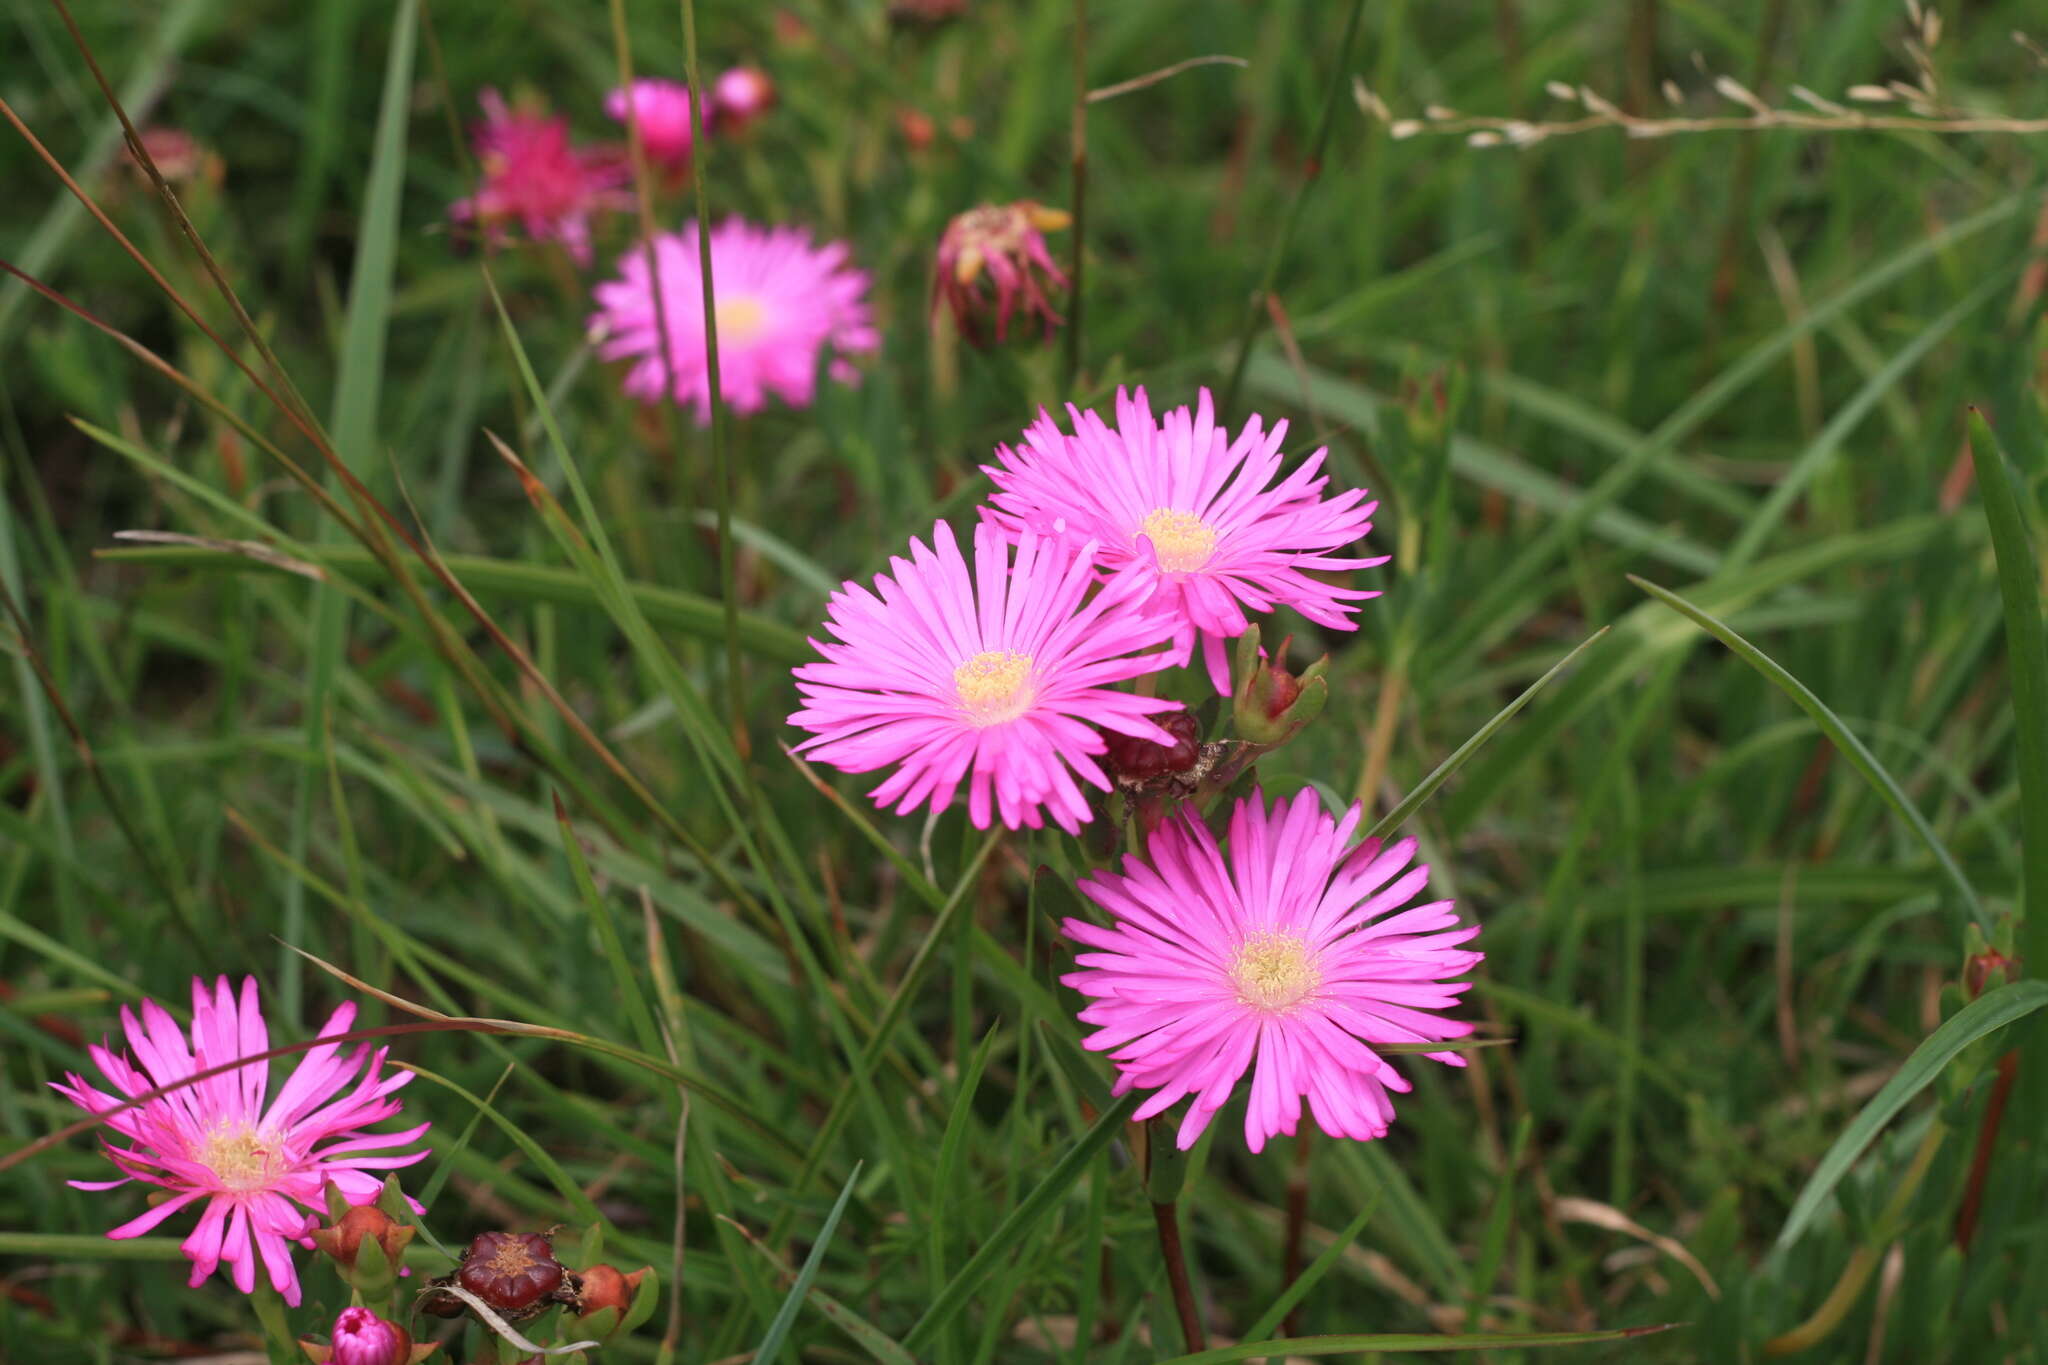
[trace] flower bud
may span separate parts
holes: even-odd
[[[334,1323],[329,1344],[323,1345],[301,1340],[300,1347],[316,1365],[413,1365],[424,1360],[438,1348],[436,1344],[417,1345],[404,1327],[379,1317],[367,1308],[351,1307],[343,1310]]]
[[[374,1241],[381,1250],[389,1267],[396,1267],[401,1263],[404,1251],[416,1234],[415,1228],[397,1222],[373,1204],[351,1206],[329,1226],[317,1228],[310,1234],[316,1246],[335,1261],[345,1273],[356,1268],[364,1240]]]
[[[627,1274],[607,1264],[597,1264],[581,1272],[582,1288],[576,1316],[584,1317],[606,1308],[614,1308],[623,1313],[631,1307],[636,1292],[649,1273],[647,1267]]]
[[[1106,764],[1116,778],[1138,783],[1173,773],[1185,773],[1196,767],[1200,754],[1200,738],[1196,717],[1190,712],[1183,710],[1155,717],[1155,723],[1175,737],[1172,745],[1162,745],[1150,740],[1109,731],[1104,732]]]
[[[1248,631],[1240,637],[1237,659],[1238,688],[1234,700],[1234,721],[1237,734],[1243,739],[1265,745],[1280,745],[1321,713],[1329,697],[1324,676],[1329,659],[1325,655],[1298,675],[1290,674],[1285,663],[1290,637],[1282,643],[1273,660],[1262,657],[1256,631]]]
[[[759,68],[743,66],[726,70],[714,82],[711,100],[713,116],[720,131],[739,132],[770,109],[776,102],[777,90],[770,77]]]
[[[2019,964],[1996,947],[1987,945],[1966,959],[1963,972],[1963,984],[1968,999],[1975,1000],[1987,990],[1995,989],[2016,979],[2019,974]]]
[[[1026,200],[1004,205],[983,205],[954,217],[942,235],[937,251],[932,309],[935,317],[941,304],[951,312],[962,334],[973,344],[983,345],[982,322],[993,311],[995,341],[1005,340],[1009,321],[1021,302],[1024,313],[1042,319],[1046,336],[1062,321],[1047,298],[1046,285],[1065,290],[1068,282],[1049,254],[1043,233],[1063,229],[1071,223],[1070,214]]]

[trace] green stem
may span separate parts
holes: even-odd
[[[710,400],[709,440],[712,454],[716,503],[720,597],[724,603],[728,702],[733,740],[742,760],[751,753],[745,722],[742,660],[731,526],[732,476],[725,437],[727,417],[723,400],[708,211],[703,171],[709,140],[699,139],[690,162],[698,237],[707,374]],[[699,59],[694,0],[681,0],[691,127],[700,127],[703,89]]]

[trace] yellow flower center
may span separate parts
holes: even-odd
[[[745,295],[719,299],[715,305],[715,319],[719,338],[740,341],[750,340],[764,331],[768,320],[768,309],[757,297]]]
[[[269,1187],[278,1173],[278,1145],[271,1136],[259,1133],[245,1125],[223,1125],[209,1134],[196,1154],[198,1161],[212,1171],[227,1190],[242,1191]]]
[[[1218,538],[1217,531],[1193,513],[1163,508],[1154,509],[1141,523],[1140,530],[1151,542],[1159,568],[1164,572],[1189,572],[1201,569],[1213,554]]]
[[[1249,936],[1239,948],[1228,973],[1242,1003],[1270,1014],[1285,1013],[1320,986],[1322,976],[1304,941],[1292,934],[1267,931]]]
[[[1030,656],[1009,651],[993,650],[979,653],[959,665],[954,672],[956,692],[971,721],[979,727],[1012,720],[1027,708],[1034,694],[1031,682],[1033,660]]]

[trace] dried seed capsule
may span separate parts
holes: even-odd
[[[550,1240],[546,1235],[488,1231],[475,1238],[466,1252],[455,1282],[506,1317],[528,1316],[545,1308],[553,1295],[563,1286],[566,1272],[554,1255]]]

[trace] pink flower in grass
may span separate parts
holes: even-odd
[[[1116,577],[1089,596],[1098,578],[1096,546],[1074,547],[1026,533],[1013,553],[996,527],[976,526],[972,567],[961,554],[951,526],[938,522],[930,549],[913,537],[908,560],[896,556],[872,592],[850,581],[830,599],[826,628],[835,639],[812,642],[824,659],[794,669],[804,706],[788,719],[816,736],[798,747],[845,771],[865,772],[896,764],[896,771],[871,793],[876,803],[907,813],[927,803],[934,812],[948,807],[963,780],[969,784],[969,815],[976,828],[988,828],[993,810],[1009,828],[1042,826],[1044,810],[1071,833],[1092,815],[1074,775],[1105,791],[1111,785],[1095,759],[1107,750],[1101,729],[1171,745],[1173,737],[1147,717],[1180,709],[1178,703],[1114,690],[1110,685],[1170,665],[1170,652],[1132,653],[1165,640],[1172,623],[1133,609],[1143,586],[1130,576]]]
[[[844,355],[875,350],[879,344],[866,300],[869,276],[847,264],[849,252],[844,242],[815,246],[809,232],[799,228],[759,227],[734,217],[713,228],[710,240],[722,397],[738,413],[760,411],[771,393],[796,408],[810,405],[822,355],[832,378],[851,384],[859,375]],[[710,386],[697,227],[693,223],[681,233],[659,235],[653,243],[662,297],[659,312],[646,247],[636,247],[621,256],[619,278],[595,287],[598,312],[589,320],[603,359],[631,361],[624,382],[625,392],[651,404],[663,398],[664,356],[659,323],[665,322],[675,372],[671,382],[676,399],[693,401],[700,422],[710,421]]]
[[[1143,1120],[1192,1095],[1176,1141],[1184,1151],[1199,1137],[1247,1069],[1253,1069],[1244,1138],[1255,1154],[1274,1133],[1295,1134],[1303,1096],[1314,1120],[1329,1135],[1370,1141],[1386,1134],[1394,1114],[1389,1092],[1411,1088],[1372,1044],[1443,1041],[1469,1035],[1472,1025],[1429,1013],[1450,1007],[1470,984],[1446,980],[1469,970],[1483,955],[1457,947],[1479,931],[1458,925],[1449,900],[1401,908],[1424,889],[1427,867],[1407,868],[1417,844],[1410,838],[1383,850],[1377,839],[1346,848],[1362,817],[1355,804],[1340,823],[1323,811],[1312,788],[1268,810],[1261,792],[1237,803],[1229,825],[1227,857],[1202,822],[1186,811],[1151,834],[1144,857],[1126,856],[1122,874],[1100,870],[1078,886],[1113,919],[1109,928],[1069,918],[1064,934],[1097,951],[1080,953],[1064,982],[1093,1001],[1078,1016],[1096,1029],[1083,1046],[1109,1053],[1120,1073],[1114,1091],[1154,1090],[1133,1116]],[[1435,1052],[1435,1060],[1462,1066],[1455,1053]]]
[[[103,1092],[75,1073],[52,1087],[91,1114],[108,1116],[104,1126],[129,1145],[106,1141],[105,1153],[124,1174],[112,1182],[69,1182],[81,1189],[109,1189],[133,1179],[171,1192],[166,1200],[107,1234],[116,1240],[141,1236],[195,1200],[207,1201],[197,1226],[183,1244],[196,1288],[225,1261],[239,1290],[252,1292],[259,1258],[273,1287],[293,1306],[301,1299],[290,1246],[307,1246],[330,1180],[353,1205],[370,1202],[382,1187],[379,1172],[416,1163],[428,1153],[384,1154],[419,1139],[429,1124],[387,1134],[363,1130],[401,1112],[393,1093],[412,1079],[410,1071],[382,1074],[386,1051],[328,1043],[310,1048],[268,1105],[269,1062],[256,1062],[171,1091],[137,1106],[113,1112],[124,1102],[214,1067],[263,1052],[271,1046],[253,977],[244,980],[238,1000],[224,976],[211,987],[195,977],[190,1041],[156,1001],[144,999],[139,1016],[123,1006],[121,1021],[136,1062],[104,1045],[88,1048],[89,1056],[117,1093]],[[348,1031],[356,1008],[345,1002],[329,1017],[317,1036],[326,1038]]]
[[[694,143],[690,93],[686,85],[661,78],[636,78],[630,87],[611,90],[605,102],[605,113],[616,122],[637,124],[649,158],[671,167],[687,163]],[[697,124],[708,127],[710,112],[707,107],[700,114]]]
[[[1100,542],[1106,568],[1133,568],[1155,587],[1160,604],[1178,617],[1177,644],[1186,662],[1199,635],[1207,668],[1218,692],[1231,691],[1224,641],[1248,629],[1247,610],[1264,614],[1284,605],[1328,629],[1354,629],[1355,603],[1378,593],[1329,585],[1309,575],[1381,565],[1386,557],[1350,558],[1331,554],[1367,534],[1376,505],[1360,489],[1322,498],[1328,478],[1319,474],[1327,449],[1319,449],[1277,484],[1286,421],[1265,432],[1258,416],[1250,419],[1233,442],[1216,423],[1209,390],[1201,389],[1197,409],[1179,407],[1155,422],[1142,387],[1132,397],[1120,389],[1116,401],[1117,428],[1113,431],[1094,413],[1068,407],[1075,434],[1067,436],[1047,412],[1025,432],[1020,447],[997,446],[997,465],[983,467],[999,488],[985,513],[1014,536],[1026,529]]]
[[[479,99],[487,117],[473,129],[473,145],[484,175],[476,194],[451,206],[450,214],[457,222],[481,224],[487,243],[501,241],[507,225],[515,224],[534,241],[559,240],[577,263],[586,264],[590,258],[589,219],[593,213],[631,207],[633,201],[626,187],[631,170],[615,151],[573,148],[565,119],[508,107],[495,90],[485,89]]]

